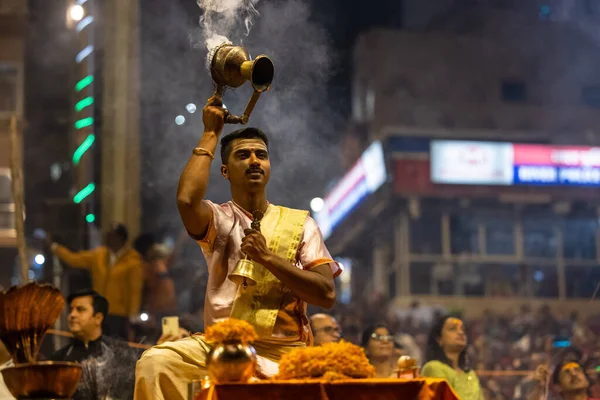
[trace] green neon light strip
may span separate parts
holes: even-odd
[[[76,83],[75,90],[78,92],[82,90],[93,82],[94,79],[93,76],[89,75]]]
[[[94,98],[90,96],[89,96],[76,103],[75,108],[76,111],[78,112],[91,105],[94,103]]]
[[[75,122],[75,127],[76,129],[80,129],[93,125],[94,121],[95,120],[91,117],[87,117],[87,118],[82,119]]]
[[[91,134],[87,136],[87,137],[79,146],[75,151],[72,158],[72,162],[74,165],[78,165],[82,157],[89,148],[91,147],[95,140],[95,134]]]
[[[95,188],[95,184],[94,183],[90,183],[84,188],[75,195],[73,199],[74,203],[78,204],[80,203],[87,197],[94,192]]]
[[[86,221],[89,223],[93,223],[95,220],[95,215],[93,214],[87,214],[86,217]]]

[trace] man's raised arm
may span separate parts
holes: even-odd
[[[219,137],[223,130],[225,113],[220,99],[212,97],[207,103],[203,110],[204,131],[202,137],[185,167],[180,178],[177,193],[177,206],[184,225],[189,234],[197,238],[203,237],[207,230],[212,214],[210,207],[203,201],[209,179],[210,167],[218,142]]]

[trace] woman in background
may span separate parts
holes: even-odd
[[[467,339],[464,329],[463,321],[457,318],[447,316],[439,320],[433,327],[429,335],[427,343],[426,363],[421,370],[421,376],[446,379],[459,397],[461,399],[477,400],[484,399],[483,392],[477,376],[473,370],[468,367],[466,359]]]
[[[370,362],[375,367],[377,378],[383,378],[396,377],[395,371],[396,361],[394,343],[394,337],[385,326],[381,324],[367,328],[362,335],[361,345],[365,350],[366,355]]]

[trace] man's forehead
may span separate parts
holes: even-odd
[[[315,323],[314,325],[314,329],[321,331],[329,329],[335,329],[337,326],[338,325],[333,322],[323,321],[320,322],[322,323]]]
[[[448,318],[445,324],[446,324],[450,327],[455,327],[462,326],[463,324],[463,323],[460,319],[451,317],[453,318]]]
[[[90,296],[81,296],[73,299],[71,303],[73,305],[91,305],[92,303],[92,297]]]
[[[337,325],[336,319],[330,316],[320,316],[316,318],[314,318],[313,323],[314,325],[323,326],[333,326]]]
[[[232,151],[235,152],[241,150],[263,150],[268,151],[267,147],[263,141],[259,139],[238,139],[233,142],[232,147]]]
[[[561,368],[561,373],[566,371],[569,370],[576,370],[581,369],[581,367],[578,363],[572,362],[570,362],[566,364]]]

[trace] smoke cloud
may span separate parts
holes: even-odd
[[[208,52],[207,61],[207,68],[209,65],[212,53],[217,47],[224,43],[232,43],[231,38],[239,43],[243,43],[243,38],[249,35],[254,19],[259,16],[256,6],[259,0],[197,0],[197,3],[202,13],[200,20],[200,26],[201,32],[204,37],[204,43]]]
[[[82,367],[82,376],[78,388],[78,392],[75,398],[81,398],[98,400],[105,399],[133,399],[135,380],[135,365],[142,352],[129,347],[125,342],[119,342],[111,340],[111,346],[102,342],[103,352],[101,356],[96,358],[88,358],[81,363]]]

